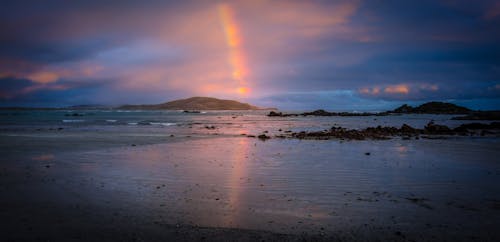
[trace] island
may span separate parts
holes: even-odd
[[[370,113],[372,112],[329,112],[321,109],[310,112],[296,113],[284,113],[275,111],[271,111],[267,116],[272,117],[286,117],[309,116],[383,116],[390,115],[413,114],[435,114],[458,115],[466,115],[462,116],[453,117],[454,120],[500,120],[500,111],[478,111],[450,103],[433,101],[425,103],[416,107],[405,104],[393,110],[387,111]]]
[[[413,107],[405,104],[389,112],[394,113],[418,114],[467,114],[473,111],[465,107],[459,106],[451,103],[441,102],[427,102],[417,107]]]
[[[220,99],[209,97],[192,97],[185,99],[181,99],[163,103],[162,104],[142,105],[125,105],[118,108],[119,109],[124,109],[159,110],[270,110],[273,108],[262,108],[246,103],[239,102],[234,100],[230,100]]]

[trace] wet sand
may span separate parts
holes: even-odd
[[[3,132],[0,138],[2,153],[0,160],[0,214],[2,218],[1,236],[5,241],[106,241],[113,240],[128,241],[197,240],[220,241],[236,240],[247,241],[265,240],[384,241],[499,241],[500,237],[497,227],[500,223],[500,165],[495,157],[500,155],[498,138],[460,137],[443,140],[407,140],[399,139],[370,141],[307,140],[273,139],[265,141],[234,135],[160,135],[65,129],[61,131],[52,130]]]

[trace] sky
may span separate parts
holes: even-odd
[[[0,9],[0,106],[59,107],[86,104],[116,105],[129,104],[151,104],[195,96],[206,96],[243,101],[265,107],[275,107],[286,110],[302,110],[318,108],[347,111],[388,110],[405,103],[417,105],[427,101],[446,101],[476,109],[500,109],[500,1],[432,0],[406,1],[361,0],[341,1],[246,0],[236,1],[133,1],[87,0],[61,1],[49,0],[45,1],[3,0]]]

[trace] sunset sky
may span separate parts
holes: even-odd
[[[403,1],[362,0],[358,1],[268,1],[264,0],[230,1],[38,1],[8,0],[1,3],[0,12],[0,106],[47,106],[54,107],[84,104],[101,104],[108,105],[157,103],[194,96],[207,96],[239,100],[262,106],[286,109],[302,109],[323,108],[331,110],[384,110],[404,103],[417,104],[432,100],[449,101],[477,109],[500,109],[500,1],[431,0]]]

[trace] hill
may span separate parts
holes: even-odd
[[[208,97],[192,97],[190,98],[177,100],[164,103],[160,104],[148,105],[125,105],[118,108],[121,109],[136,109],[159,110],[260,110],[261,108],[245,103],[242,103],[237,101],[220,99]]]
[[[466,114],[471,112],[471,110],[467,108],[450,103],[440,102],[429,102],[421,105],[417,107],[413,107],[405,104],[390,112],[395,113],[408,113],[429,114]]]

